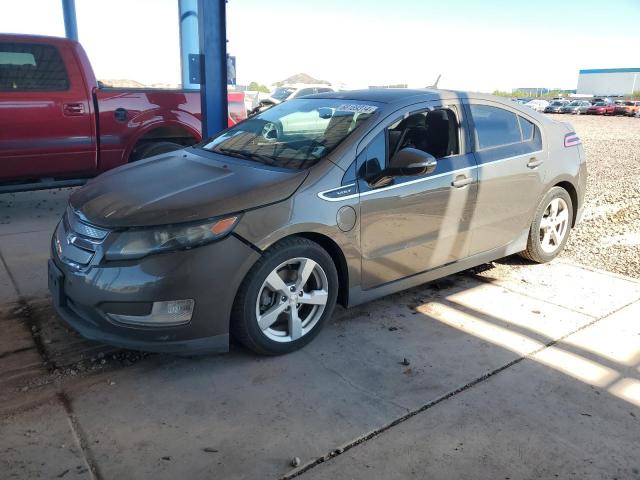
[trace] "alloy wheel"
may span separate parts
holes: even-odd
[[[261,331],[271,340],[284,343],[295,341],[310,332],[321,318],[329,297],[327,276],[322,267],[315,261],[309,258],[299,257],[284,262],[277,266],[265,279],[260,289],[256,303],[256,320]]]
[[[567,204],[563,198],[553,198],[545,209],[540,224],[539,234],[541,247],[544,252],[549,253],[554,253],[561,245],[567,233],[569,224],[569,209]]]

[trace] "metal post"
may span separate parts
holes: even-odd
[[[73,40],[78,41],[78,32],[77,25],[75,4],[75,0],[62,0],[63,14],[65,29],[66,37]]]
[[[211,136],[227,127],[227,63],[226,40],[226,0],[198,0],[198,23],[200,54],[200,73],[202,116],[202,125],[203,139]]]
[[[199,59],[198,15],[197,13],[198,5],[198,0],[179,0],[180,51],[181,53],[181,67],[182,89],[200,89],[200,84],[198,80],[200,75],[198,59]]]

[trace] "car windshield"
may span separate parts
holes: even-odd
[[[581,103],[577,101],[573,101],[567,106],[580,106],[581,104]]]
[[[564,104],[564,102],[560,101],[554,101],[552,104],[552,106],[563,106]]]
[[[593,105],[598,106],[605,106],[605,102],[597,102]]]
[[[274,166],[296,169],[308,168],[327,155],[364,122],[372,116],[380,106],[374,102],[363,102],[334,99],[294,99],[271,108],[231,128],[204,144],[203,149],[227,155],[234,156]]]
[[[280,87],[275,90],[271,95],[271,97],[277,100],[282,101],[286,100],[295,90],[294,88],[284,87]]]

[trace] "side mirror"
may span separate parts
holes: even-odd
[[[391,159],[387,170],[388,174],[396,176],[414,176],[432,173],[436,169],[437,161],[435,157],[430,154],[418,149],[407,147],[397,152]]]
[[[319,117],[322,119],[328,119],[332,118],[334,111],[332,108],[326,107],[320,107],[318,110]]]
[[[277,103],[270,99],[266,98],[259,101],[261,102],[259,103],[261,107],[272,106],[273,106]]]

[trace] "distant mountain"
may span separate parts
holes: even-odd
[[[280,86],[286,84],[294,84],[298,83],[305,84],[325,84],[330,85],[329,81],[316,79],[309,75],[305,73],[298,73],[287,78],[274,84],[276,86]]]

